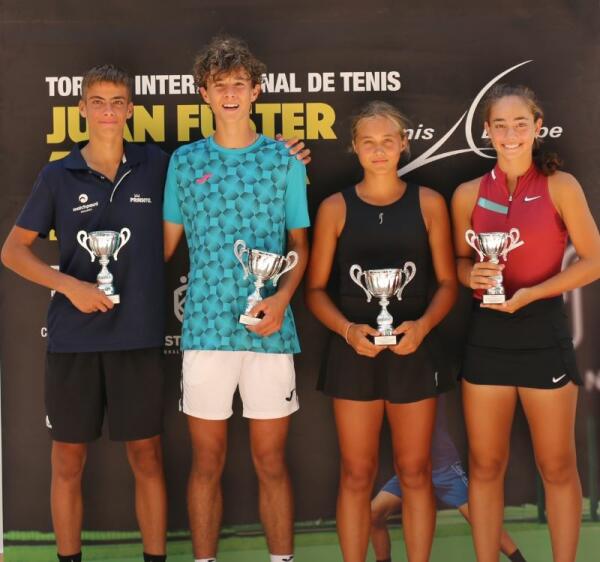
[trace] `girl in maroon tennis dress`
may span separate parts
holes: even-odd
[[[487,175],[460,185],[454,194],[452,206],[458,273],[460,282],[474,290],[474,306],[462,370],[463,404],[469,442],[469,504],[476,554],[479,562],[498,562],[504,503],[504,477],[508,461],[510,433],[516,402],[520,399],[530,427],[536,460],[544,483],[554,562],[571,562],[575,561],[581,516],[581,488],[576,463],[574,429],[579,377],[562,301],[564,292],[594,281],[600,274],[600,237],[579,183],[572,175],[557,170],[558,162],[555,155],[534,160],[533,152],[542,123],[542,111],[531,89],[497,84],[490,91],[484,104],[485,127],[497,155],[497,164]],[[473,252],[465,240],[465,232],[471,228],[477,232],[507,232],[516,227],[524,244],[510,252],[505,263],[497,264],[473,259]],[[495,285],[494,278],[500,271],[503,275],[507,301],[502,304],[482,304],[482,292]],[[567,237],[571,239],[580,259],[561,272]]]

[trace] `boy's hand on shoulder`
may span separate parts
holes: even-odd
[[[262,300],[252,308],[249,315],[256,316],[263,314],[261,321],[257,324],[253,326],[247,326],[247,329],[263,337],[269,336],[280,330],[283,322],[285,312],[288,302],[277,294],[275,294]]]
[[[64,292],[65,295],[78,310],[84,313],[102,312],[106,312],[114,307],[114,303],[107,297],[105,293],[98,289],[95,284],[74,279],[73,281]]]
[[[290,149],[290,155],[295,155],[297,159],[303,162],[303,164],[308,165],[311,161],[311,150],[305,146],[304,142],[295,137],[286,141],[281,134],[276,134],[276,140],[280,141],[285,142],[285,146]]]

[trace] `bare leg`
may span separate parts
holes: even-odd
[[[435,526],[436,509],[431,476],[431,440],[436,414],[436,398],[432,398],[405,404],[392,404],[386,401],[386,411],[391,428],[394,453],[394,462],[403,493],[402,509],[403,531],[409,562],[428,562],[430,556]]]
[[[391,514],[400,510],[402,506],[402,499],[386,491],[380,491],[371,502],[371,543],[377,560],[383,560],[391,558],[391,544],[390,537],[387,525],[387,519]]]
[[[464,380],[462,384],[463,406],[469,443],[469,507],[474,544],[478,562],[499,562],[500,544],[504,511],[504,478],[509,456],[510,433],[517,397],[516,387],[471,384]]]
[[[289,425],[289,416],[284,418],[264,420],[250,419],[250,436],[252,456],[259,483],[259,511],[270,553],[277,555],[293,554],[293,499],[291,483],[285,460],[285,448]]]
[[[62,555],[77,554],[81,549],[81,534],[83,511],[81,481],[87,453],[87,445],[53,441],[51,456],[52,475],[51,484],[51,511],[58,553]]]
[[[188,416],[188,423],[192,445],[192,464],[188,486],[188,508],[194,558],[208,558],[216,556],[218,540],[223,510],[222,501],[221,478],[225,460],[227,441],[227,420],[205,420]]]
[[[571,383],[559,389],[543,389],[519,388],[519,393],[530,427],[536,460],[543,479],[554,562],[575,562],[582,512],[582,493],[580,480],[577,470],[575,444],[575,418],[578,388]]]
[[[518,548],[506,530],[502,527],[500,542],[500,548],[503,554],[509,556],[513,554]],[[470,521],[468,507],[468,502],[458,507],[458,510],[463,516],[470,525]]]
[[[334,399],[333,403],[341,455],[340,480],[337,508],[337,528],[344,562],[364,562],[367,554],[371,519],[370,510],[370,500],[378,463],[379,439],[385,404],[381,400],[365,402],[339,399]]]
[[[135,496],[136,514],[142,537],[144,552],[159,555],[166,553],[167,500],[161,449],[160,435],[151,438],[126,442],[126,449],[128,458],[135,480]]]

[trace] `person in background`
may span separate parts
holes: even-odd
[[[438,398],[438,403],[435,426],[432,439],[431,459],[432,463],[432,481],[435,494],[439,501],[446,505],[456,508],[469,523],[468,496],[468,481],[455,446],[447,430],[446,423],[446,397],[443,395]],[[387,524],[387,520],[392,514],[400,511],[402,506],[402,489],[398,478],[395,474],[381,489],[371,502],[371,515],[372,519],[371,534],[371,542],[377,562],[391,562],[391,547],[390,536]],[[501,538],[501,551],[512,562],[527,562],[508,533],[503,528]]]

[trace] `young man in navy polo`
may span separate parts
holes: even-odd
[[[124,143],[123,136],[124,123],[132,113],[132,80],[125,72],[109,64],[92,68],[84,77],[79,108],[88,125],[89,143],[75,147],[66,158],[46,165],[38,176],[31,195],[2,248],[2,263],[27,279],[56,291],[48,312],[48,347],[45,384],[46,420],[53,441],[51,497],[52,517],[60,562],[81,561],[82,494],[81,479],[85,463],[87,443],[99,437],[106,410],[110,439],[123,441],[135,479],[137,519],[141,530],[145,562],[165,561],[166,497],[160,442],[163,411],[163,386],[164,296],[162,212],[163,190],[168,156],[156,146]],[[132,233],[129,241],[109,265],[121,303],[115,304],[95,285],[100,266],[77,241],[78,231],[120,230],[126,226]],[[60,253],[60,271],[55,270],[35,256],[31,248],[37,237],[46,237],[52,228],[56,231]]]

